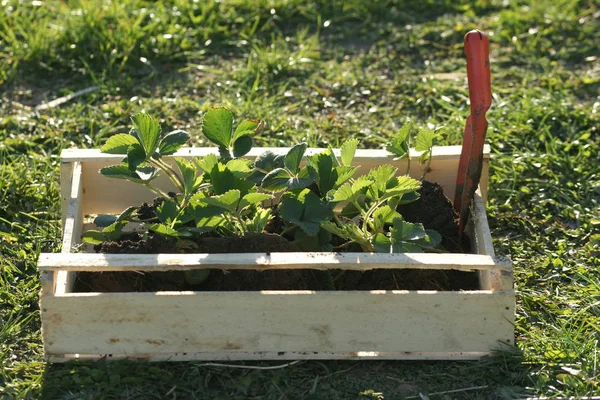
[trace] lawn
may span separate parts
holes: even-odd
[[[7,399],[36,398],[61,399],[231,399],[400,399],[429,394],[430,399],[552,397],[600,394],[598,362],[600,334],[600,54],[600,4],[595,0],[483,1],[422,0],[346,1],[305,0],[139,1],[4,1],[0,4],[0,397]],[[43,361],[38,302],[39,281],[35,263],[39,253],[60,251],[59,155],[62,148],[95,148],[112,135],[128,131],[130,115],[143,110],[161,118],[164,129],[188,129],[197,144],[203,144],[198,131],[203,113],[212,104],[228,105],[239,116],[264,118],[268,124],[257,145],[288,146],[303,139],[313,146],[339,145],[348,136],[359,138],[363,147],[380,148],[409,118],[419,126],[444,127],[443,144],[459,144],[468,110],[463,34],[476,27],[490,34],[493,94],[488,138],[492,151],[488,212],[497,253],[509,256],[515,264],[517,303],[515,351],[473,362],[304,362],[283,368],[267,370],[202,366],[198,363],[82,363],[49,365]],[[40,104],[88,88],[93,89],[62,104],[39,108]]]

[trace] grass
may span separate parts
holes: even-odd
[[[0,397],[61,399],[236,398],[275,399],[394,399],[452,390],[456,392],[430,398],[514,398],[526,396],[582,396],[600,393],[597,346],[600,339],[600,96],[597,32],[600,28],[600,6],[593,0],[487,1],[413,0],[401,1],[247,0],[146,2],[134,0],[106,2],[88,0],[16,2],[8,0],[0,8]],[[260,145],[284,146],[303,139],[313,146],[337,145],[348,136],[358,137],[366,147],[379,148],[409,117],[418,125],[445,126],[444,144],[459,144],[468,110],[462,39],[465,32],[477,27],[490,33],[494,97],[487,140],[492,146],[489,216],[497,251],[513,258],[518,296],[515,351],[475,362],[310,362],[270,371],[202,367],[194,363],[151,364],[117,363],[50,365],[43,362],[37,292],[39,288],[36,260],[39,253],[60,250],[58,154],[63,147],[96,147],[112,134],[127,130],[129,114],[143,110],[161,117],[166,128],[187,128],[197,139],[202,111],[212,104],[229,105],[237,115],[262,117],[269,123]],[[55,108],[36,112],[40,103],[96,84],[100,89]]]

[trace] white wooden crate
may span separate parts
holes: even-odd
[[[85,216],[102,213],[118,213],[128,206],[151,200],[155,196],[140,185],[104,177],[98,172],[101,167],[120,162],[122,156],[103,154],[96,150],[65,150],[61,156],[61,182],[64,231],[62,253],[40,255],[42,327],[46,358],[54,363],[76,359],[140,359],[153,361],[174,360],[345,359],[474,359],[512,345],[515,298],[511,262],[495,256],[484,206],[487,189],[489,151],[486,147],[480,190],[475,198],[469,230],[474,254],[263,253],[237,254],[183,254],[127,255],[72,252],[80,242]],[[182,291],[147,293],[72,293],[76,271],[161,271],[199,268],[248,269],[259,270],[301,268],[365,270],[379,268],[442,269],[478,271],[479,291],[313,291],[201,292]],[[427,179],[441,184],[447,196],[453,198],[461,146],[434,147],[432,164]],[[406,161],[394,161],[384,150],[358,150],[354,162],[361,167],[360,175],[378,164],[392,164],[405,171]],[[190,157],[205,155],[214,149],[191,148],[180,150],[175,156]],[[423,168],[414,161],[410,174],[420,178]],[[168,180],[158,178],[157,186],[170,191]],[[264,149],[254,149],[248,156],[253,158]],[[268,149],[283,154],[287,149]],[[309,154],[320,149],[309,149]]]

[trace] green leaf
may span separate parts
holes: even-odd
[[[202,132],[209,140],[218,145],[229,149],[231,143],[233,123],[233,115],[231,111],[226,108],[220,107],[211,107],[204,116],[202,124]]]
[[[221,195],[209,197],[197,200],[201,203],[203,203],[224,209],[232,212],[236,210],[240,199],[240,190],[231,190]]]
[[[358,166],[339,166],[334,168],[336,172],[338,177],[335,183],[335,187],[337,187],[341,185],[352,177],[359,168]]]
[[[333,212],[328,202],[323,201],[309,189],[304,189],[298,193],[290,192],[284,194],[279,211],[282,218],[287,221],[300,227],[307,235],[312,236],[316,235],[319,230],[320,223],[329,220],[333,217]]]
[[[257,233],[263,232],[266,226],[270,220],[272,215],[271,209],[265,209],[258,206],[256,212],[252,220],[248,221],[246,225],[250,232],[259,232]]]
[[[117,154],[127,154],[128,150],[130,146],[135,144],[139,144],[138,140],[135,136],[128,134],[118,134],[109,138],[105,144],[101,148],[102,153]]]
[[[437,247],[441,244],[442,239],[441,235],[437,232],[433,230],[425,230],[426,234],[424,238],[414,241],[414,244],[422,248],[429,249],[433,249]]]
[[[250,167],[251,161],[244,159],[232,159],[226,163],[226,168],[232,172],[236,177],[240,178],[244,178],[250,175],[251,171]]]
[[[396,218],[401,218],[401,215],[393,208],[388,205],[377,208],[373,213],[374,231],[379,232],[383,232],[385,224],[392,224]]]
[[[182,147],[190,139],[190,135],[186,132],[182,130],[175,130],[164,136],[160,142],[159,147],[159,154],[162,156],[166,155],[170,155],[174,153]]]
[[[148,178],[146,174],[146,179],[142,177],[136,172],[130,170],[126,164],[122,164],[120,165],[115,165],[107,167],[101,168],[100,172],[103,176],[120,179],[130,180],[130,181],[138,183],[142,183],[147,182],[156,176],[151,176]]]
[[[122,223],[123,223],[123,226],[127,223],[130,218],[135,211],[139,209],[137,208],[139,207],[131,206],[127,208],[117,216],[115,222]]]
[[[393,186],[386,188],[383,194],[380,198],[381,200],[392,197],[399,196],[403,196],[410,193],[415,192],[421,188],[421,182],[408,176],[401,176],[397,178],[393,177]]]
[[[107,227],[105,227],[102,231],[102,233],[106,239],[107,240],[111,241],[115,241],[119,239],[122,233],[122,230],[127,223],[127,221],[117,221]]]
[[[82,241],[93,244],[98,244],[102,243],[107,240],[102,232],[101,232],[97,230],[87,230],[82,236]]]
[[[299,169],[302,158],[308,146],[307,143],[301,143],[292,147],[286,155],[284,160],[284,164],[287,169],[293,174],[297,174]]]
[[[393,222],[393,226],[390,231],[391,233],[391,237],[395,242],[416,240],[424,238],[426,234],[425,230],[422,224],[418,223],[412,223],[404,221],[402,218],[396,218]]]
[[[266,200],[272,199],[275,197],[271,195],[263,193],[250,193],[242,197],[239,204],[239,209],[242,209],[252,205],[260,203]]]
[[[374,183],[370,189],[369,192],[372,198],[378,198],[386,191],[388,182],[395,177],[397,170],[398,169],[390,165],[381,165],[370,170],[368,176],[374,180]]]
[[[352,183],[346,183],[341,186],[334,192],[333,197],[333,201],[342,201],[349,200],[356,196],[361,190],[372,185],[373,185],[374,181],[363,175]]]
[[[352,139],[344,142],[341,148],[341,161],[344,166],[350,166],[354,157],[357,147],[358,143],[358,139]]]
[[[167,200],[169,201],[165,201],[156,208],[156,214],[160,222],[165,223],[171,223],[176,217],[178,213],[178,209],[177,204],[173,201]]]
[[[315,180],[311,177],[307,168],[302,168],[297,175],[298,176],[293,177],[289,180],[287,185],[289,189],[298,189],[307,187],[312,184]]]
[[[428,151],[424,151],[421,155],[420,153],[418,160],[420,164],[425,164],[431,155],[431,151],[430,150],[426,150]]]
[[[232,141],[235,142],[240,138],[244,136],[252,136],[259,133],[263,130],[265,125],[264,121],[258,120],[245,120],[239,124],[234,133]]]
[[[233,143],[233,156],[237,158],[237,157],[241,157],[247,154],[251,149],[253,144],[251,136],[242,136]]]
[[[277,168],[267,174],[264,178],[261,184],[262,188],[266,190],[275,192],[284,190],[288,188],[288,181],[292,178],[287,170],[283,168]]]
[[[131,119],[137,136],[144,150],[146,160],[153,156],[158,147],[161,132],[161,128],[159,122],[147,114],[143,113],[139,113],[132,116]]]
[[[204,157],[203,158],[194,160],[194,161],[198,167],[199,168],[205,173],[210,174],[213,170],[214,167],[219,163],[217,155],[211,153]]]
[[[320,229],[317,235],[311,236],[307,235],[303,230],[299,229],[295,231],[294,243],[298,246],[301,251],[308,252],[329,252],[333,250],[333,247],[331,243],[332,238],[332,234],[328,231],[324,229]]]
[[[333,168],[333,162],[330,156],[324,153],[319,153],[309,158],[310,164],[308,167],[310,174],[316,183],[322,196],[335,187],[336,182],[338,178],[337,170]]]
[[[98,227],[106,227],[112,224],[117,221],[117,217],[118,216],[102,214],[104,215],[99,215],[94,219],[93,223]]]
[[[131,171],[135,171],[138,167],[138,166],[146,161],[146,155],[144,150],[140,144],[136,143],[136,144],[130,146],[128,150],[126,159],[128,166]]]
[[[278,155],[271,151],[266,151],[256,157],[255,163],[255,167],[267,173],[277,168],[284,168],[284,160],[285,156]]]
[[[412,125],[411,122],[407,122],[401,129],[397,136],[393,137],[391,141],[386,144],[386,150],[396,156],[393,160],[400,160],[408,156],[409,156],[409,136],[412,129]]]
[[[182,175],[184,183],[184,191],[186,196],[191,196],[195,190],[197,183],[197,170],[193,163],[184,159],[180,157],[176,157],[175,161]]]
[[[415,150],[420,151],[428,151],[434,144],[435,138],[436,140],[437,134],[433,130],[425,129],[418,132],[415,145]]]
[[[385,234],[381,233],[377,233],[372,239],[371,242],[376,252],[383,253],[390,253],[391,247],[391,243],[390,238],[388,238]]]
[[[169,226],[162,224],[152,224],[148,226],[148,230],[149,230],[161,235],[166,236],[178,238],[178,237],[189,236],[189,234],[186,234],[182,232],[180,232],[174,229]]]

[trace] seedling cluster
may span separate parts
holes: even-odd
[[[182,251],[193,248],[196,239],[202,235],[242,236],[250,232],[263,232],[270,223],[278,219],[279,234],[294,242],[302,251],[330,251],[355,243],[365,252],[408,252],[441,251],[439,234],[418,224],[405,221],[397,210],[399,205],[417,200],[421,182],[406,175],[399,175],[397,168],[390,165],[378,166],[362,176],[355,177],[359,167],[352,164],[359,141],[350,139],[341,146],[339,158],[331,148],[308,156],[306,143],[296,144],[284,156],[265,151],[253,161],[244,157],[252,149],[253,137],[264,129],[264,121],[246,119],[234,127],[234,116],[229,109],[212,107],[203,118],[202,134],[219,147],[217,153],[189,160],[174,156],[174,163],[165,161],[165,156],[173,156],[190,138],[189,133],[177,130],[162,136],[159,122],[143,112],[132,117],[133,127],[129,134],[118,134],[109,138],[101,150],[106,153],[124,155],[122,163],[101,169],[101,175],[128,180],[145,186],[159,197],[152,213],[132,205],[118,215],[100,215],[94,221],[99,230],[88,230],[83,237],[84,241],[95,244],[118,240],[128,222],[142,223],[144,235],[161,235],[175,240]],[[409,157],[411,126],[407,124],[386,148],[398,158]],[[416,149],[423,151],[420,161],[425,164],[430,158],[437,133],[426,130],[416,135]],[[167,175],[179,193],[165,193],[152,183],[161,172]]]

